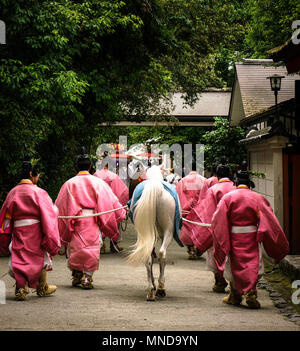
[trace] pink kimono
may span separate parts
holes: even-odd
[[[229,178],[222,178],[214,185],[208,189],[204,195],[201,193],[199,200],[195,207],[191,210],[189,214],[186,218],[192,221],[204,223],[211,224],[213,215],[216,209],[219,202],[224,195],[229,192],[236,189],[232,181],[229,180]],[[200,251],[204,252],[212,247],[213,241],[210,227],[199,226],[195,225],[185,222],[184,226],[186,227],[186,230],[190,232],[190,236],[194,244]]]
[[[23,288],[28,281],[29,288],[36,288],[44,265],[44,257],[45,251],[52,255],[56,255],[60,248],[60,240],[57,222],[57,211],[51,199],[46,191],[36,186],[29,180],[23,180],[9,192],[0,212],[0,226],[4,228],[0,234],[1,235],[3,231],[12,234],[11,251],[11,268],[16,281],[17,288]],[[10,223],[6,220],[11,218]]]
[[[260,245],[262,244],[268,256],[274,259],[279,260],[283,259],[289,252],[289,244],[274,213],[267,200],[259,194],[252,191],[245,185],[240,185],[237,189],[224,195],[218,205],[212,220],[212,230],[215,261],[219,270],[223,272],[225,267],[226,259],[229,263],[231,279],[235,289],[241,294],[251,290],[256,291],[256,285],[259,278],[259,275],[263,273],[262,266],[262,257]]]
[[[214,176],[211,177],[207,179],[206,179],[205,183],[207,186],[209,188],[218,183],[219,179],[218,181],[218,177]]]
[[[128,188],[121,179],[118,175],[112,172],[107,169],[102,169],[94,173],[94,175],[103,180],[109,185],[113,192],[117,197],[122,205],[122,206],[126,205],[129,200],[129,192]]]
[[[208,188],[208,179],[202,176],[195,172],[191,172],[189,175],[181,179],[178,183],[176,187],[181,206],[182,212],[182,217],[190,220],[193,215],[189,215],[193,213],[193,209],[196,205],[200,199],[202,193],[206,192]],[[180,238],[181,242],[185,245],[194,245],[194,244],[191,238],[191,229],[196,225],[183,221],[182,226],[180,233]]]
[[[195,172],[191,172],[190,174],[180,180],[177,185],[176,188],[180,202],[182,213],[183,218],[187,217],[187,212],[191,210],[198,201],[200,194],[202,188],[206,180],[206,178],[202,176]],[[193,243],[190,237],[190,233],[182,228],[180,234],[180,239],[183,244],[188,246],[193,244]],[[184,224],[188,222],[183,221]]]
[[[96,271],[99,267],[100,243],[100,230],[105,232],[108,237],[115,241],[119,238],[118,225],[125,217],[126,213],[125,209],[120,209],[113,212],[95,217],[90,217],[74,219],[60,219],[58,224],[62,245],[68,246],[69,252],[69,256],[68,265],[71,270],[86,271]],[[113,193],[109,186],[102,180],[92,175],[86,171],[81,171],[74,177],[70,179],[62,186],[55,203],[59,210],[59,216],[71,216],[88,215],[95,213],[103,212],[122,207],[118,199]]]

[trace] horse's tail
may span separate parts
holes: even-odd
[[[164,189],[163,185],[160,180],[153,179],[146,182],[143,192],[139,200],[137,201],[134,213],[134,222],[137,233],[137,241],[134,246],[134,249],[127,258],[127,262],[135,267],[141,263],[146,263],[151,254],[154,247],[157,236],[156,219],[157,200],[161,195]]]

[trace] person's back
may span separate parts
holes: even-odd
[[[270,206],[269,205],[266,199],[261,195],[251,190],[247,187],[239,186],[238,188],[228,193],[226,197],[224,197],[224,201],[229,204],[228,213],[228,218],[232,226],[258,226],[260,205],[262,202],[266,205]]]
[[[9,262],[9,272],[12,277],[16,279],[16,299],[21,301],[25,300],[29,292],[28,287],[36,288],[36,292],[40,296],[50,295],[56,290],[56,286],[48,286],[46,279],[46,270],[53,266],[50,255],[56,255],[60,247],[60,242],[57,221],[57,211],[48,193],[36,185],[39,178],[39,173],[36,167],[34,171],[30,161],[24,161],[20,183],[9,192],[3,205],[0,212],[0,227],[3,227],[2,231],[11,234],[11,242],[9,248],[11,255]]]
[[[246,296],[246,302],[250,308],[260,308],[260,304],[257,300],[257,294],[256,285],[259,278],[263,273],[262,246],[264,247],[268,256],[278,260],[282,259],[289,251],[289,244],[281,227],[267,200],[261,195],[252,191],[249,187],[254,185],[250,179],[244,162],[242,170],[238,172],[237,179],[237,189],[225,194],[220,201],[212,219],[212,231],[214,247],[214,258],[219,270],[224,273],[224,277],[230,281],[230,294],[222,302],[233,305],[239,305],[242,300],[242,296]]]
[[[125,206],[129,200],[129,190],[128,188],[118,175],[110,171],[106,166],[104,168],[95,172],[94,176],[98,177],[98,178],[103,180],[111,189],[118,199],[122,206]],[[117,253],[123,250],[123,247],[118,244],[121,239],[118,241],[110,241],[110,249],[112,253]],[[102,233],[102,239],[103,241],[101,249],[101,253],[105,253],[106,249],[105,240],[106,235],[104,230]],[[119,233],[120,231],[120,223],[119,225]]]
[[[119,238],[118,223],[125,218],[126,212],[109,186],[101,179],[90,174],[91,161],[82,149],[82,153],[77,160],[77,169],[79,173],[64,183],[55,202],[62,217],[69,216],[83,216],[83,218],[76,218],[72,220],[65,218],[61,218],[59,222],[59,229],[62,243],[67,249],[69,253],[68,266],[72,271],[73,280],[72,286],[80,286],[86,289],[93,289],[92,278],[94,271],[98,270],[101,238],[103,230],[109,238],[115,241]],[[115,210],[115,211],[95,217],[94,214],[108,211]]]
[[[108,186],[103,180],[92,175],[87,171],[80,171],[77,175],[71,178],[63,184],[62,190],[69,189],[65,192],[65,196],[67,196],[67,200],[72,202],[77,205],[78,210],[83,209],[96,209],[99,196],[103,195],[109,190]],[[105,201],[105,198],[102,200]]]
[[[94,176],[98,177],[104,181],[109,185],[113,192],[118,198],[120,202],[123,206],[126,205],[129,200],[129,192],[128,188],[118,175],[112,172],[105,168],[98,170],[94,173]]]
[[[191,173],[181,179],[178,183],[176,187],[176,190],[178,194],[180,201],[182,210],[184,211],[188,211],[197,203],[201,190],[206,178],[202,176],[196,172],[192,171]],[[185,216],[184,212],[182,216]]]

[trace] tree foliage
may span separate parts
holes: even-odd
[[[228,120],[223,118],[215,118],[214,126],[212,130],[206,132],[202,137],[203,144],[205,145],[204,152],[205,168],[209,169],[212,165],[216,156],[221,160],[222,155],[226,157],[228,162],[232,167],[234,169],[240,165],[241,163],[247,156],[245,147],[238,142],[245,137],[245,131],[240,127],[234,127],[230,126]]]
[[[292,24],[295,20],[300,20],[300,2],[297,0],[248,0],[248,4],[250,17],[249,30],[246,37],[246,45],[250,50],[252,58],[269,58],[267,51],[273,48],[281,45],[291,38],[293,33]]]
[[[279,1],[229,0],[130,0],[126,1],[87,0],[83,2],[75,0],[2,0],[0,4],[0,19],[6,23],[7,45],[0,45],[0,116],[1,122],[0,145],[0,202],[11,187],[17,183],[22,157],[30,150],[34,159],[39,161],[42,171],[41,183],[54,199],[63,181],[74,174],[74,160],[80,145],[84,145],[91,154],[102,140],[113,142],[119,134],[124,135],[123,130],[113,127],[114,122],[123,120],[142,121],[148,118],[161,120],[167,117],[171,93],[181,91],[187,104],[193,104],[199,94],[208,87],[218,87],[231,86],[233,76],[230,68],[235,60],[245,56],[258,55],[263,56],[267,50],[287,39],[290,34],[291,20],[300,19],[298,0]],[[171,127],[148,130],[125,128],[130,143],[140,138],[160,135],[166,143],[180,142],[199,143],[204,132],[197,128],[181,129]]]
[[[73,172],[73,160],[80,145],[84,144],[89,149],[94,137],[98,135],[100,123],[106,121],[111,123],[125,115],[131,114],[134,105],[137,119],[150,107],[150,100],[155,101],[169,89],[168,73],[158,62],[159,56],[166,51],[166,35],[159,18],[164,14],[158,1],[88,1],[82,2],[65,0],[49,1],[18,0],[12,1],[1,1],[0,8],[1,18],[5,20],[7,31],[7,45],[1,45],[0,80],[1,127],[2,131],[0,138],[0,160],[3,167],[0,181],[1,189],[6,190],[13,186],[20,167],[20,161],[26,152],[31,151],[34,157],[40,158],[45,174],[44,181],[54,197],[58,187]]]

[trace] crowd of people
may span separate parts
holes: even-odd
[[[52,257],[58,254],[67,256],[67,265],[71,272],[72,286],[87,289],[93,289],[93,273],[99,269],[100,250],[105,253],[105,238],[109,238],[111,251],[118,253],[123,249],[119,244],[120,238],[120,224],[126,217],[126,206],[132,195],[128,186],[115,172],[111,172],[106,166],[94,172],[90,171],[93,163],[83,148],[77,159],[77,174],[63,184],[54,204],[46,191],[37,186],[39,178],[39,167],[33,167],[28,156],[23,162],[20,182],[8,194],[0,212],[0,255],[9,255],[9,274],[16,280],[15,299],[19,301],[26,300],[30,288],[34,288],[40,297],[52,294],[56,291],[56,286],[47,284],[46,272],[52,269]],[[221,161],[215,160],[210,178],[206,178],[193,170],[182,178],[171,169],[167,173],[162,169],[164,181],[172,185],[177,194],[181,206],[182,224],[179,240],[187,247],[188,259],[198,259],[205,251],[207,268],[214,274],[214,284],[212,290],[217,293],[224,292],[229,283],[229,295],[223,299],[224,304],[239,305],[244,297],[249,308],[260,308],[257,293],[256,285],[263,272],[263,263],[262,254],[264,249],[267,255],[279,262],[289,251],[289,245],[285,235],[270,205],[264,197],[252,190],[254,186],[250,178],[246,163],[233,175],[226,159],[222,157]],[[136,184],[145,180],[145,169],[136,180]]]

